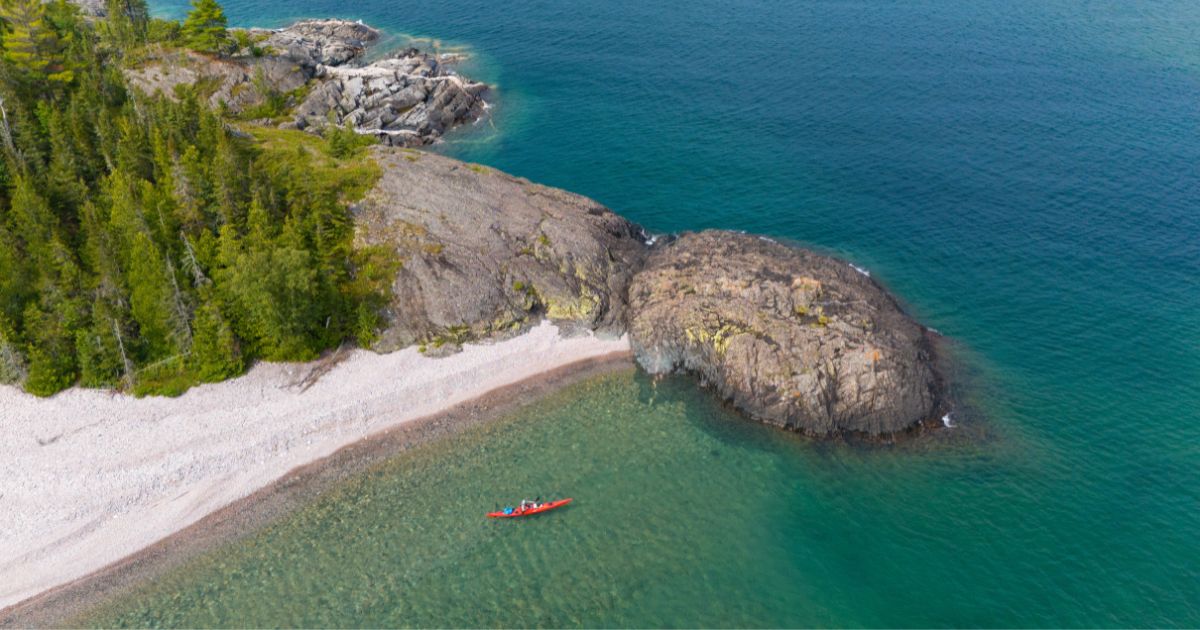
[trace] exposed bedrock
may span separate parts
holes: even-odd
[[[360,242],[392,248],[402,261],[387,314],[390,324],[376,347],[384,352],[419,343],[429,353],[449,352],[465,341],[515,333],[541,319],[614,333],[629,332],[638,362],[652,375],[680,371],[693,373],[739,409],[764,422],[813,435],[854,434],[877,436],[902,432],[936,416],[943,396],[929,333],[905,314],[880,285],[842,261],[751,235],[719,231],[686,234],[649,248],[642,229],[587,198],[437,155],[382,146],[373,153],[383,172],[380,182],[355,209]]]
[[[454,69],[455,57],[443,59],[434,54],[413,48],[399,50],[369,64],[362,63],[366,50],[380,39],[379,31],[362,23],[344,20],[305,20],[277,30],[249,29],[253,48],[221,57],[180,49],[161,50],[125,73],[132,84],[143,92],[173,95],[178,85],[200,85],[210,105],[236,115],[266,116],[264,123],[277,124],[282,113],[283,126],[318,132],[328,125],[347,126],[394,146],[419,146],[434,143],[453,127],[476,121],[486,114],[488,85],[459,76]],[[278,101],[282,96],[286,111],[263,110],[260,106]]]
[[[338,66],[357,61],[365,52],[368,46],[380,39],[380,31],[360,22],[336,19],[302,20],[284,28],[272,30],[262,29],[250,29],[249,34],[260,41],[259,46],[270,48],[275,54],[292,60],[306,67],[314,69],[320,65]]]
[[[382,147],[373,154],[384,171],[379,183],[354,210],[361,243],[386,246],[396,251],[402,264],[394,283],[394,299],[387,313],[390,323],[376,347],[386,352],[414,344],[424,345],[427,352],[445,351],[471,339],[511,334],[543,318],[566,324],[620,334],[627,319],[626,290],[646,251],[642,229],[590,199],[561,190],[545,187],[491,169],[421,152]]]
[[[735,406],[763,422],[814,435],[848,434],[883,435],[903,431],[935,416],[942,395],[928,332],[901,311],[895,300],[875,282],[845,262],[750,235],[718,231],[685,234],[654,249],[631,283],[629,329],[638,362],[651,374],[681,370],[694,373]]]
[[[328,124],[351,125],[361,133],[374,135],[385,144],[396,146],[417,146],[431,143],[453,127],[479,119],[486,110],[487,85],[461,77],[434,56],[410,47],[364,67],[322,67],[319,84],[296,110],[296,125],[301,128],[318,128]]]

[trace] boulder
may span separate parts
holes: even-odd
[[[942,384],[935,367],[930,333],[906,315],[885,289],[844,261],[789,247],[761,237],[729,232],[688,233],[655,247],[629,287],[629,330],[637,361],[652,375],[680,371],[694,373],[739,409],[764,422],[813,435],[858,434],[873,436],[897,433],[936,417],[942,398]]]

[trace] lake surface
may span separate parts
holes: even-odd
[[[682,378],[655,384],[631,372],[585,383],[539,403],[531,411],[390,462],[243,542],[219,549],[102,612],[95,624],[154,625],[1198,626],[1200,615],[1200,4],[1193,1],[821,1],[567,2],[227,0],[233,23],[273,25],[300,16],[349,16],[474,55],[464,71],[497,85],[495,119],[453,136],[438,150],[594,197],[656,233],[712,227],[747,230],[806,243],[855,261],[895,291],[919,319],[947,335],[970,378],[959,429],[972,437],[887,449],[818,444],[739,421]],[[499,524],[478,518],[495,504],[538,492],[574,495],[578,504],[536,520]],[[178,15],[182,1],[155,2],[158,11]]]

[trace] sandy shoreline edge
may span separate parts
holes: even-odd
[[[357,350],[308,389],[296,388],[297,374],[310,366],[263,364],[235,380],[199,388],[178,399],[139,399],[79,389],[49,400],[35,400],[10,388],[0,388],[0,535],[0,626],[48,625],[58,622],[167,566],[247,529],[246,523],[263,523],[316,488],[378,458],[517,409],[532,398],[592,375],[632,365],[627,338],[608,340],[591,336],[563,337],[553,325],[544,324],[519,337],[491,344],[469,345],[460,353],[443,359],[426,358],[413,349],[384,356]]]

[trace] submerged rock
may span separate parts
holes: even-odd
[[[375,348],[386,352],[421,343],[430,351],[455,347],[468,340],[515,333],[543,318],[566,324],[620,334],[627,317],[626,290],[646,251],[642,229],[592,200],[564,191],[546,187],[487,168],[417,151],[381,147],[373,153],[382,170],[380,182],[354,210],[361,244],[386,246],[397,253],[402,264],[393,285],[394,299],[386,314],[390,323]]]
[[[942,386],[933,365],[933,350],[926,330],[903,313],[896,302],[874,281],[845,262],[750,235],[715,231],[686,234],[655,249],[629,287],[631,339],[638,362],[653,375],[680,370],[694,373],[741,410],[764,422],[814,435],[849,433],[875,436],[899,432],[937,416]]]

